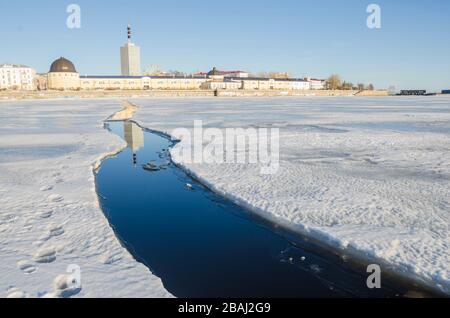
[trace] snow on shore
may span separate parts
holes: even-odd
[[[221,128],[252,127],[280,127],[281,167],[276,175],[260,175],[259,167],[252,165],[227,164],[219,165],[181,163],[185,168],[221,193],[273,220],[339,249],[357,251],[360,255],[392,266],[395,271],[450,294],[450,99],[444,97],[416,98],[270,98],[248,99],[138,99],[131,101],[141,107],[134,119],[143,126],[170,134],[176,128],[184,127],[192,130],[194,120],[203,120],[205,126]],[[182,141],[175,147],[185,147]]]
[[[120,245],[99,206],[95,188],[93,169],[105,155],[115,153],[124,147],[125,143],[102,128],[102,121],[121,108],[121,101],[95,100],[59,100],[49,101],[0,101],[0,297],[171,297],[164,289],[160,279],[152,275],[146,267],[136,262],[126,250]],[[76,278],[69,270],[81,269],[81,287],[70,282]]]

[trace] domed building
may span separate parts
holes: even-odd
[[[207,73],[208,78],[214,81],[223,81],[224,79],[224,74],[215,67],[211,70],[211,71]]]
[[[212,70],[207,73],[208,78],[201,86],[201,88],[211,90],[223,90],[227,89],[236,90],[240,89],[242,85],[241,81],[237,80],[233,78],[225,78],[226,72],[220,71],[215,66]]]
[[[50,70],[47,76],[48,85],[48,89],[55,90],[80,90],[80,77],[73,63],[65,58],[61,57],[53,62],[50,68]]]
[[[206,74],[209,76],[219,76],[223,74],[215,67],[213,67],[213,69],[209,72]]]

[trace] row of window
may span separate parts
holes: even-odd
[[[118,81],[114,82],[110,82],[100,81],[97,83],[98,82],[94,82],[94,86],[95,84],[104,85],[108,84],[111,85],[123,85],[121,84],[128,85],[132,85],[141,84],[140,82],[136,82],[132,81],[128,82],[120,82]],[[155,84],[161,85],[165,85],[169,84],[176,85],[184,84],[188,85],[193,83],[188,81],[183,82],[179,82],[175,81],[169,83],[161,81],[160,81]],[[84,81],[81,83],[88,85],[92,83],[91,81]],[[143,85],[150,85],[150,83],[144,82]]]
[[[76,73],[52,73],[51,77],[76,77],[79,75]]]
[[[0,76],[4,79],[7,78],[12,78],[10,77],[17,78],[31,78],[31,76],[23,75],[22,76],[20,75],[14,74],[16,75],[6,74],[7,75],[4,74]]]

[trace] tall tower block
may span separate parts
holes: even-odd
[[[126,44],[122,47],[120,51],[121,55],[121,70],[122,76],[140,76],[141,74],[140,50],[140,47],[131,42],[132,36],[131,28],[130,24],[127,28],[127,32],[128,40]]]

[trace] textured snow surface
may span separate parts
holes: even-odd
[[[176,128],[184,127],[192,129],[194,120],[202,120],[207,127],[277,127],[281,129],[281,168],[276,175],[260,175],[259,166],[232,164],[197,164],[181,163],[188,170],[216,190],[272,220],[340,249],[357,251],[362,256],[391,265],[394,270],[450,294],[450,99],[443,97],[417,98],[313,98],[210,99],[138,99],[131,101],[141,107],[134,119],[144,127],[170,133]],[[186,147],[182,141],[176,147]]]
[[[170,297],[163,287],[160,279],[152,275],[146,267],[136,262],[117,240],[98,204],[93,170],[106,155],[115,153],[125,146],[124,141],[103,129],[103,120],[121,109],[121,101],[95,100],[55,100],[51,101],[0,101],[0,297]],[[71,264],[81,268],[81,288],[73,287],[68,279],[73,277],[66,271]]]

